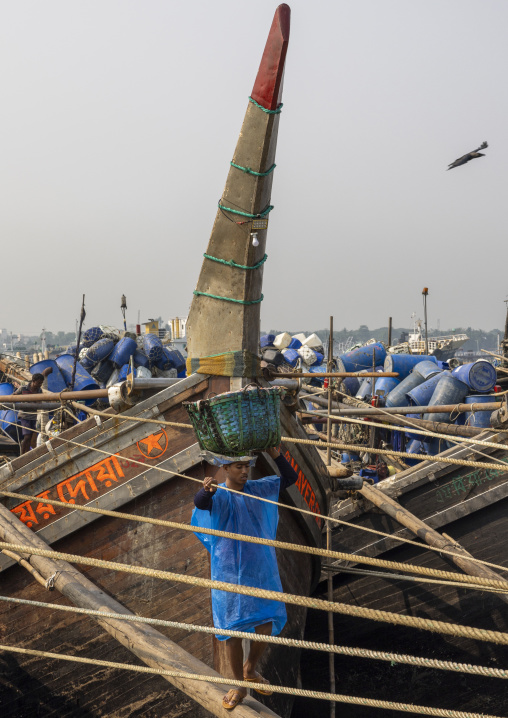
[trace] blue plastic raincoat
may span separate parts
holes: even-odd
[[[191,525],[275,540],[278,521],[278,506],[248,498],[252,495],[278,501],[280,482],[278,475],[256,480],[247,481],[242,495],[219,489],[215,492],[211,511],[194,508]],[[282,592],[274,547],[253,544],[211,535],[195,533],[211,555],[211,579]],[[212,589],[212,606],[214,626],[218,628],[253,632],[256,626],[272,622],[272,635],[278,635],[286,623],[287,617],[284,603],[275,601]],[[226,640],[227,636],[217,636],[217,640]]]

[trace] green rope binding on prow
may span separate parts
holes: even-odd
[[[235,162],[231,161],[230,165],[248,174],[260,177],[264,177],[269,175],[275,168],[277,164],[273,164],[266,172],[259,172],[255,171],[248,167],[244,167],[234,163]]]
[[[220,296],[208,293],[195,290],[193,295],[199,295],[208,297],[216,299],[240,304],[245,305],[254,305],[263,302],[264,297],[262,293],[260,299],[248,301],[246,300],[242,300]]]
[[[284,103],[280,103],[276,109],[275,110],[271,110],[264,107],[258,103],[251,97],[249,95],[249,101],[264,112],[268,114],[280,114]]]
[[[204,252],[204,257],[207,259],[236,268],[240,269],[249,270],[254,270],[258,268],[264,264],[267,259],[267,253],[264,256],[257,264],[249,266],[250,265],[242,265],[237,263],[232,260],[226,260],[214,257]]]
[[[220,204],[219,200],[218,206],[221,210],[253,219],[264,218],[274,207],[271,205],[267,206],[263,211],[257,214],[253,214],[233,209]]]

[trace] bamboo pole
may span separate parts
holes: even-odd
[[[487,578],[506,581],[507,594],[498,594],[503,602],[508,603],[508,581],[488,567],[469,560],[471,556],[460,544],[449,537],[440,534],[423,521],[403,507],[396,501],[379,489],[365,483],[359,491],[364,497],[403,526],[409,529],[413,534],[433,547],[457,551],[455,556],[444,555],[443,558],[449,558],[464,572],[472,576]]]
[[[332,374],[333,366],[333,316],[330,316],[330,329],[328,355],[327,372]],[[334,654],[330,651],[329,658],[329,669],[330,693],[335,693],[335,669]],[[328,630],[329,644],[334,646],[334,618],[333,614],[330,610],[328,613]],[[333,602],[333,575],[329,572],[327,580],[328,600]],[[328,412],[331,413],[332,407],[332,383],[331,378],[328,381],[328,395],[327,400]],[[331,551],[331,526],[330,521],[326,521],[326,535],[327,549]],[[326,466],[331,467],[331,446],[327,446]],[[335,718],[335,701],[330,701],[330,718]],[[332,425],[329,421],[327,428],[327,442],[331,443],[331,436]]]
[[[400,375],[396,372],[329,372],[329,371],[317,373],[283,372],[279,372],[269,371],[270,378],[276,378],[283,377],[295,379],[304,378],[324,378],[328,377],[333,378],[344,378],[349,377],[366,378],[373,377],[377,378],[388,377],[392,377],[396,378]]]
[[[95,618],[99,625],[146,664],[151,667],[174,671],[196,673],[218,677],[216,672],[149,625],[135,623],[107,618],[103,619]],[[72,564],[26,553],[23,557],[46,580],[53,576],[54,588],[69,599],[76,606],[101,611],[132,615],[130,611],[87,579]],[[168,676],[162,677],[181,690],[215,716],[225,718],[230,713],[221,706],[225,689],[220,685]],[[5,507],[0,504],[0,537],[2,541],[51,550],[45,542],[28,528]],[[248,697],[235,708],[235,718],[280,718],[275,713],[253,699]]]

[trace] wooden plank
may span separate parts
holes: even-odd
[[[107,632],[113,636],[146,664],[155,668],[217,676],[218,674],[150,626],[131,623],[109,619],[94,619]],[[120,613],[125,615],[130,613],[125,607],[99,589],[71,565],[62,561],[55,561],[40,556],[30,555],[30,562],[45,579],[56,573],[55,588],[70,599],[75,605],[96,610]],[[205,682],[169,677],[164,678],[216,716],[224,717],[227,712],[222,708],[221,701],[225,691],[222,686]],[[6,508],[0,505],[0,537],[4,541],[42,548],[48,548],[46,544],[18,521]],[[277,715],[252,698],[248,698],[235,709],[235,715],[244,718],[252,718],[259,715],[276,717]]]

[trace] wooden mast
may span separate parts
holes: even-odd
[[[245,350],[257,355],[259,348],[260,303],[262,286],[263,264],[257,269],[241,269],[204,258],[196,290],[205,294],[194,294],[187,325],[189,358],[198,358],[221,353]],[[276,10],[251,96],[247,109],[233,159],[234,164],[257,173],[266,173],[274,165],[280,112],[275,112],[281,103],[284,67],[289,37],[290,7],[283,3]],[[262,176],[231,166],[219,205],[245,214],[241,214],[218,208],[206,254],[219,259],[251,267],[262,261],[265,253],[267,229],[255,229],[252,215],[268,219],[274,171]],[[207,294],[256,304],[246,304],[213,298]],[[253,243],[253,232],[257,232],[257,247]]]

